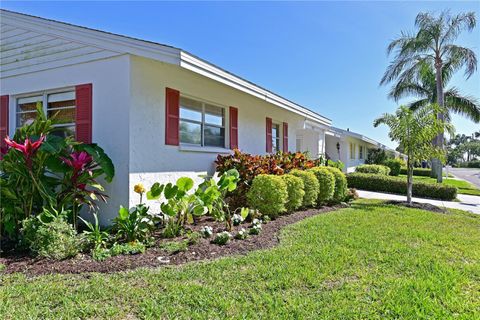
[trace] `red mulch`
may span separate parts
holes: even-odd
[[[281,216],[274,220],[262,225],[262,232],[258,235],[252,235],[244,240],[232,239],[228,244],[221,246],[210,243],[210,239],[202,239],[196,244],[189,246],[186,251],[171,254],[157,246],[162,242],[182,239],[181,237],[174,239],[158,239],[155,246],[148,248],[143,254],[114,256],[103,261],[93,260],[89,255],[79,254],[75,258],[59,261],[35,258],[23,253],[10,253],[0,259],[0,263],[6,267],[1,273],[11,273],[20,272],[31,276],[47,274],[76,274],[88,272],[94,272],[107,273],[133,269],[140,267],[156,267],[164,265],[178,265],[192,261],[209,260],[225,256],[236,255],[242,255],[254,250],[269,248],[279,243],[278,232],[282,227],[312,216],[335,210],[343,206],[325,207],[318,209],[311,209]],[[215,233],[225,230],[225,224],[214,221],[209,217],[203,217],[191,229],[196,232],[203,226],[207,225],[212,226]],[[243,224],[234,228],[231,233],[235,235],[242,227],[246,229],[251,224]],[[168,261],[168,263],[163,262],[158,259]]]

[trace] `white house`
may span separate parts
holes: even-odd
[[[0,74],[1,101],[0,112],[0,140],[8,134],[12,135],[17,127],[31,120],[35,115],[31,108],[40,100],[47,114],[59,112],[64,126],[69,128],[79,141],[99,143],[115,163],[116,177],[107,190],[111,200],[102,209],[101,222],[106,223],[115,216],[119,205],[135,204],[137,197],[132,191],[134,183],[143,182],[147,187],[155,181],[166,182],[184,175],[195,177],[202,173],[213,173],[214,161],[218,154],[226,154],[236,147],[246,152],[260,154],[284,150],[308,151],[314,156],[325,153],[325,132],[331,127],[331,121],[323,116],[239,77],[178,48],[8,11],[2,10],[0,14],[1,21]]]
[[[325,139],[326,145],[325,152],[327,157],[332,160],[336,161],[340,160],[345,164],[344,171],[349,172],[353,172],[358,165],[364,164],[368,154],[368,149],[377,149],[379,148],[385,150],[390,156],[406,160],[406,156],[397,151],[361,134],[350,131],[349,129],[345,130],[336,127],[332,127],[326,132]]]

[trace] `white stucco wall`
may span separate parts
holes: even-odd
[[[129,142],[129,116],[128,109],[130,104],[129,65],[130,58],[126,55],[116,57],[36,72],[0,79],[1,95],[10,94],[10,134],[14,134],[15,126],[15,95],[23,94],[74,86],[80,84],[93,83],[92,126],[93,142],[98,143],[112,159],[115,166],[116,174],[114,181],[106,186],[106,193],[110,196],[108,204],[100,204],[101,209],[99,217],[102,224],[106,224],[117,214],[118,208],[121,204],[125,205],[128,198]]]
[[[272,118],[274,123],[289,122],[289,150],[294,151],[296,142],[295,131],[302,127],[304,118],[247,94],[187,70],[182,69],[176,66],[138,57],[132,57],[131,64],[131,77],[132,105],[130,112],[130,191],[135,183],[142,182],[147,188],[156,181],[163,182],[173,181],[180,176],[187,175],[194,177],[204,173],[214,174],[214,161],[218,153],[218,149],[214,152],[195,152],[182,150],[181,146],[165,146],[165,88],[169,87],[180,91],[180,93],[224,107],[226,111],[226,147],[229,148],[228,123],[228,106],[234,106],[238,108],[238,130],[239,148],[243,151],[255,154],[264,154],[266,149],[265,128],[266,117]],[[131,191],[131,205],[135,203],[138,197]],[[228,153],[230,149],[226,149],[222,151]]]

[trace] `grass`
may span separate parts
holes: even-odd
[[[452,186],[457,187],[458,191],[459,194],[476,195],[480,196],[480,189],[468,182],[463,180],[444,178],[443,180],[443,184],[450,186]],[[424,182],[431,183],[437,183],[435,178],[428,177],[422,176],[414,176],[414,181]],[[406,175],[400,175],[399,177],[406,179]]]
[[[373,200],[359,200],[349,208],[313,217],[287,227],[281,232],[281,243],[277,248],[253,252],[245,256],[225,258],[209,262],[188,264],[183,266],[154,269],[143,269],[115,274],[53,275],[30,278],[20,274],[3,276],[0,281],[0,315],[7,319],[61,318],[120,319],[330,319],[480,319],[480,217],[460,212],[441,214],[389,205]]]

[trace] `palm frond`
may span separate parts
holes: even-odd
[[[480,106],[479,102],[475,97],[471,96],[462,96],[456,88],[451,88],[445,92],[445,104],[448,109],[453,112],[459,114],[468,118],[477,123],[480,122]]]
[[[442,57],[455,63],[456,70],[457,69],[465,66],[465,75],[467,79],[470,78],[477,69],[477,58],[475,53],[472,49],[451,44],[444,46],[442,53]]]

